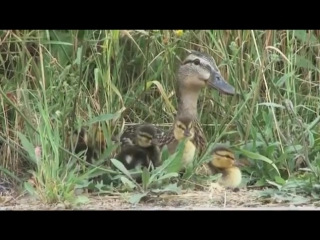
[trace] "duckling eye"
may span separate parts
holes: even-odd
[[[200,65],[200,60],[198,59],[196,59],[192,62],[196,65]]]
[[[182,129],[183,131],[184,129],[184,127],[182,125],[178,125],[178,128]]]

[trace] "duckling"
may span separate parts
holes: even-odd
[[[155,127],[151,124],[144,124],[139,127],[136,132],[136,136],[134,139],[134,144],[144,149],[148,157],[152,163],[154,167],[158,167],[160,164],[160,149],[158,145],[157,136],[158,133],[156,127]]]
[[[97,160],[100,152],[104,150],[106,146],[106,142],[104,137],[102,128],[97,125],[99,124],[93,124],[92,129],[90,132],[93,134],[89,134],[87,130],[83,128],[81,128],[79,132],[75,130],[72,135],[72,143],[70,140],[70,135],[68,136],[67,141],[69,145],[69,148],[72,149],[72,144],[75,144],[74,151],[77,155],[79,152],[86,151],[84,154],[87,162],[92,163],[96,160]]]
[[[226,188],[229,188],[234,190],[235,191],[239,191],[238,187],[241,183],[242,179],[242,175],[241,171],[238,167],[234,166],[238,164],[238,163],[235,159],[235,157],[232,151],[228,148],[224,146],[217,146],[212,150],[211,155],[212,156],[211,160],[208,164],[208,166],[213,174],[221,173],[222,177],[218,180],[218,183]]]
[[[165,141],[160,144],[160,148],[161,148],[165,145],[167,146],[169,154],[171,155],[175,152],[178,145],[182,140],[186,139],[184,151],[182,158],[182,167],[181,171],[183,172],[184,171],[186,166],[193,162],[195,155],[197,149],[195,143],[194,145],[194,141],[197,136],[195,132],[194,125],[194,120],[192,116],[187,114],[182,114],[184,115],[177,115],[173,124],[173,129],[170,130],[173,131],[173,134],[166,135],[169,137]]]
[[[123,143],[127,143],[122,146],[120,153],[115,157],[115,158],[123,163],[125,167],[129,170],[141,165],[148,168],[151,162],[155,168],[160,165],[160,150],[157,144],[156,134],[157,134],[156,130],[154,126],[150,124],[146,124],[140,126],[137,130],[135,135],[136,135],[132,142],[130,139],[126,139]]]

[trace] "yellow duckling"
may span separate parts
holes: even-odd
[[[236,165],[238,164],[240,165],[235,159],[235,157],[232,151],[228,148],[224,146],[218,146],[213,149],[211,153],[212,158],[208,165],[210,169],[213,174],[221,173],[223,175],[222,176],[218,181],[219,184],[226,188],[237,190],[237,187],[241,184],[242,178],[242,174],[240,170]]]
[[[162,146],[160,145],[161,149],[164,145],[167,145],[168,151],[170,155],[174,154],[178,145],[182,140],[186,139],[185,146],[182,158],[182,171],[190,164],[193,162],[195,155],[196,151],[196,147],[194,143],[195,134],[194,123],[193,119],[190,115],[186,114],[182,114],[184,115],[178,115],[175,120],[173,126],[173,134],[168,134],[168,138],[163,141],[163,145]]]

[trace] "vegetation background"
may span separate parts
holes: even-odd
[[[88,172],[80,174],[73,164],[62,159],[77,157],[64,148],[69,127],[91,126],[96,121],[104,122],[103,131],[106,138],[121,131],[126,123],[151,122],[164,127],[170,126],[177,105],[174,92],[175,74],[179,63],[186,53],[185,48],[206,52],[213,56],[225,79],[235,87],[239,94],[233,97],[224,96],[215,91],[204,90],[199,101],[199,116],[210,144],[221,142],[229,143],[246,164],[242,171],[247,174],[247,183],[254,182],[255,186],[275,186],[278,191],[302,193],[318,198],[320,157],[318,153],[320,146],[318,126],[320,101],[319,92],[319,47],[320,30],[199,30],[195,31],[171,30],[140,31],[136,30],[32,30],[0,30],[1,122],[0,131],[1,149],[0,168],[1,178],[21,183],[33,175],[33,186],[28,182],[21,185],[28,191],[36,194],[46,201],[56,201],[74,196],[74,187],[88,178]],[[41,146],[41,164],[39,159],[37,146]]]

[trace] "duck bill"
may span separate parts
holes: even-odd
[[[246,167],[244,166],[246,165],[241,162],[237,160],[236,160],[234,164],[235,166],[242,167]]]
[[[208,80],[208,86],[212,88],[216,89],[220,92],[227,95],[234,95],[235,93],[235,88],[226,81],[221,75],[221,74],[211,69],[211,74],[209,79]]]
[[[188,131],[185,131],[184,134],[185,137],[190,137],[191,135],[192,134]]]

